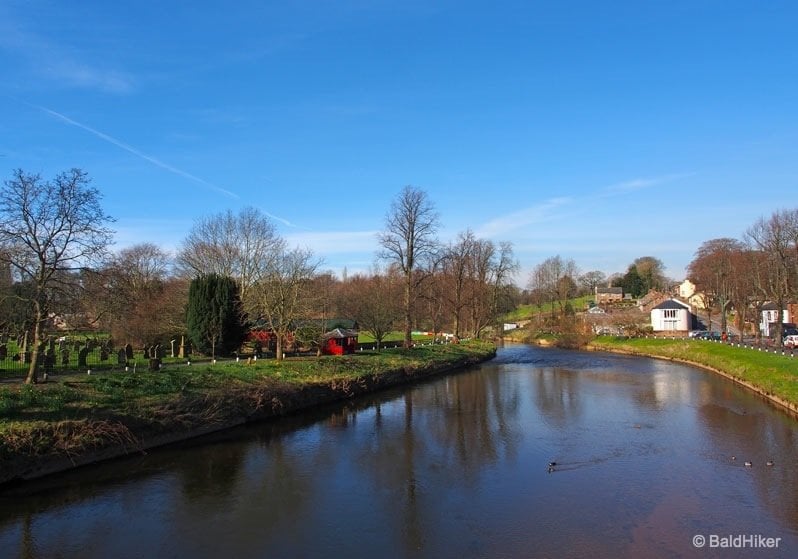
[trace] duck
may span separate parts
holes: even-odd
[[[772,466],[774,465],[774,461],[772,460],[768,460],[766,463],[767,466]]]
[[[737,460],[736,459],[736,456],[732,455],[730,459],[733,461]]]
[[[553,461],[552,461],[547,465],[551,468],[557,466],[557,463]]]
[[[748,461],[747,460],[744,464],[744,466],[748,467],[752,467],[752,462]]]

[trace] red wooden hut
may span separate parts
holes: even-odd
[[[335,328],[335,329],[324,334],[322,350],[324,354],[335,355],[340,355],[353,353],[357,350],[358,331],[354,329]]]

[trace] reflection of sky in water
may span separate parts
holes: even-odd
[[[31,485],[20,494],[0,494],[0,549],[11,550],[10,556],[117,557],[161,556],[312,557],[665,557],[693,555],[693,533],[758,533],[784,538],[784,548],[766,552],[768,557],[793,556],[798,534],[795,421],[721,378],[674,363],[610,355],[513,346],[501,350],[496,360],[467,371],[305,415],[231,431],[190,444],[73,472],[57,478],[67,489],[49,489],[50,482]],[[749,551],[723,556],[750,557]],[[777,466],[763,466],[772,457]]]

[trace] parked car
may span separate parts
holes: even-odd
[[[784,337],[783,342],[783,346],[789,348],[793,348],[798,347],[798,334],[792,334]]]
[[[714,331],[702,331],[694,337],[698,339],[711,340],[721,340],[721,333]]]
[[[705,333],[705,331],[701,330],[693,330],[688,332],[688,337],[693,338],[697,338],[701,336],[701,335]]]

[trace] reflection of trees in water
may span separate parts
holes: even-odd
[[[420,386],[406,393],[401,401],[376,406],[373,413],[373,433],[356,451],[357,463],[364,479],[370,479],[373,486],[372,492],[381,508],[387,511],[386,517],[398,520],[392,531],[402,540],[407,553],[417,553],[424,545],[426,531],[434,529],[439,509],[443,504],[426,498],[440,482],[471,484],[487,465],[497,461],[501,455],[513,455],[520,436],[516,422],[520,397],[517,393],[501,394],[501,380],[495,375],[478,372],[450,376],[443,382]]]
[[[579,392],[581,379],[579,371],[560,368],[541,368],[535,373],[534,384],[534,401],[540,411],[543,418],[559,427],[563,427],[583,414],[579,396]]]
[[[192,460],[177,462],[175,472],[178,477],[182,493],[185,498],[189,502],[202,499],[210,495],[219,496],[231,495],[236,488],[236,484],[246,453],[245,447],[238,444],[211,444],[192,449]]]

